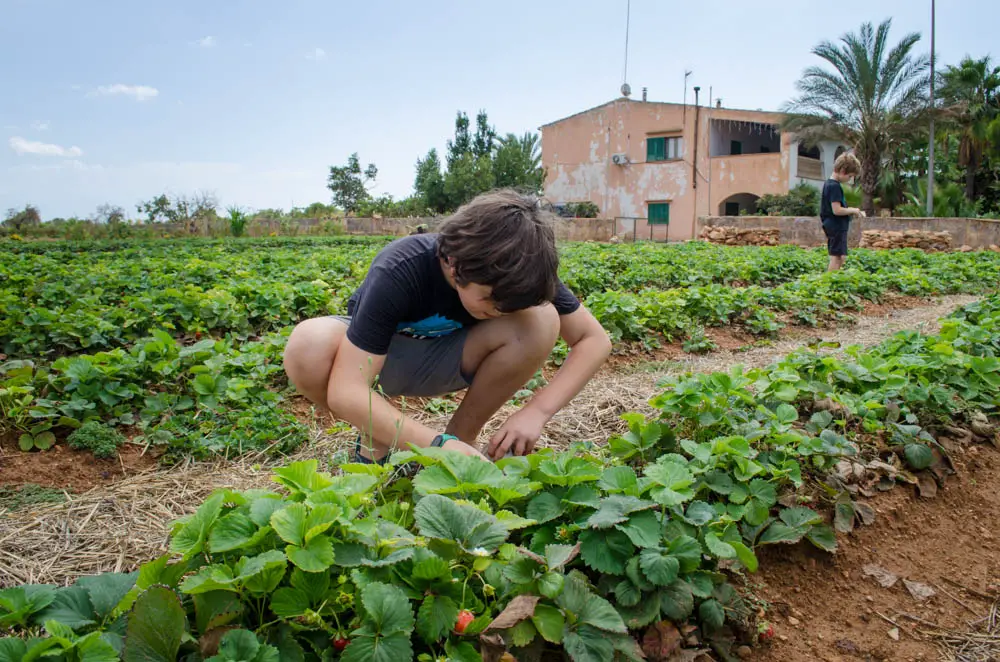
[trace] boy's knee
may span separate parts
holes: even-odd
[[[546,356],[550,353],[558,338],[560,327],[560,322],[558,313],[552,305],[543,305],[524,310],[518,312],[518,340],[527,350],[533,354],[537,353]]]
[[[299,387],[301,381],[312,381],[307,376],[313,373],[318,373],[328,377],[340,343],[346,328],[344,324],[331,318],[312,318],[304,321],[295,326],[286,344],[283,354],[283,367],[290,380]]]

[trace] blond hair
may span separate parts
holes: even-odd
[[[861,165],[859,159],[852,153],[847,152],[840,155],[836,160],[834,164],[834,172],[856,176],[860,174],[861,170]]]

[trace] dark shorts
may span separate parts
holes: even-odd
[[[845,225],[837,225],[827,222],[823,222],[823,230],[827,237],[828,256],[846,256],[848,252],[848,232],[849,226]]]
[[[432,397],[462,390],[471,385],[471,377],[463,374],[461,365],[465,342],[469,331],[468,326],[441,338],[420,339],[396,333],[391,340],[384,365],[376,384],[386,396]],[[351,317],[334,315],[334,319],[350,325]]]

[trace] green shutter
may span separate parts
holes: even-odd
[[[669,203],[648,203],[648,222],[650,225],[669,224],[669,211],[670,207]]]
[[[647,138],[647,161],[661,161],[666,159],[666,139],[661,137],[662,138]]]

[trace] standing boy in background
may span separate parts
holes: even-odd
[[[848,233],[852,215],[864,217],[865,213],[857,208],[847,207],[842,185],[861,173],[860,163],[856,156],[846,152],[836,159],[832,176],[824,183],[821,202],[821,215],[822,226],[827,238],[829,260],[828,271],[835,271],[842,268],[848,251]]]

